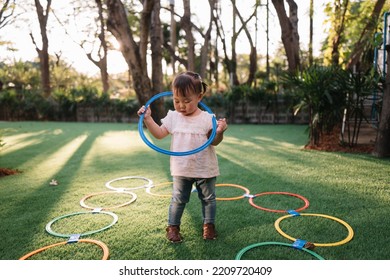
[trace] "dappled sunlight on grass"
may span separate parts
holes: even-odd
[[[225,136],[223,142],[225,144],[237,145],[246,147],[251,148],[257,150],[264,150],[264,147],[259,146],[252,142],[237,138],[233,137]]]
[[[62,129],[56,129],[53,131],[53,135],[60,135],[64,133]]]
[[[47,155],[45,160],[42,160],[39,165],[36,165],[29,170],[32,174],[40,174],[43,175],[39,178],[42,182],[51,178],[55,174],[60,171],[63,167],[83,143],[88,137],[88,135],[81,135],[68,143],[55,152],[50,155]],[[26,164],[27,165],[31,164],[28,161]],[[29,169],[24,166],[23,165],[22,168]]]
[[[118,156],[130,155],[133,152],[139,150],[141,143],[139,143],[136,132],[134,131],[129,132],[127,131],[107,131],[93,139],[91,146],[82,159],[80,164],[83,169],[87,168],[88,166],[93,165],[95,161],[101,161],[105,160],[109,162],[111,158]]]
[[[295,145],[295,144],[279,140],[276,140],[271,138],[258,136],[254,136],[256,137],[252,137],[251,140],[253,139],[254,140],[259,144],[263,143],[261,142],[268,144],[266,145],[271,145],[280,147],[291,148],[301,148],[305,145]]]
[[[138,151],[140,147],[144,146],[144,144],[136,131],[108,131],[96,138],[96,140],[93,145],[91,149],[97,153],[101,151],[121,154],[134,151]]]
[[[255,138],[259,140],[253,141],[243,140],[239,138],[231,137],[225,137],[223,142],[217,148],[218,155],[239,166],[254,173],[261,172],[268,168],[267,172],[276,172],[277,175],[280,171],[271,168],[279,169],[282,165],[291,165],[291,161],[296,161],[302,154],[302,152],[297,145],[288,142],[272,140],[272,138],[257,137],[251,138],[251,140]],[[280,162],[281,155],[292,159],[284,162]],[[293,162],[298,164],[298,162]]]
[[[43,138],[31,139],[32,138],[38,136],[42,136],[42,135],[47,132],[45,130],[36,132],[28,133],[23,133],[10,136],[4,136],[2,141],[6,144],[5,145],[1,150],[1,154],[4,155],[32,145],[41,143],[43,140]]]
[[[28,140],[15,144],[8,144],[11,142],[7,142],[7,144],[2,150],[1,152],[3,156],[8,154],[19,150],[36,144],[42,143],[43,139],[34,139],[32,140]]]

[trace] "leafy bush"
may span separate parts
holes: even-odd
[[[345,92],[343,87],[345,75],[342,69],[332,66],[328,67],[315,65],[299,73],[286,73],[282,78],[282,82],[287,89],[297,98],[298,102],[295,106],[295,114],[303,109],[307,109],[309,113],[310,141],[310,145],[318,145],[320,140],[320,136],[323,131],[331,131],[342,119],[342,113],[345,106]]]

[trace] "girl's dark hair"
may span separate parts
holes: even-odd
[[[202,81],[200,75],[194,72],[190,71],[186,71],[186,72],[181,73],[176,76],[172,84],[172,90],[176,92],[177,92],[178,95],[187,96],[187,94],[194,93],[204,94],[206,92],[208,85]]]

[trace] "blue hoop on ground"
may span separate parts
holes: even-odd
[[[89,212],[77,212],[61,216],[54,219],[47,224],[45,229],[48,233],[57,237],[69,238],[70,237],[76,233],[68,234],[66,234],[58,233],[52,230],[51,225],[52,227],[52,224],[61,219],[66,218],[72,216],[84,214],[104,214],[109,215],[113,217],[113,221],[108,225],[100,229],[96,230],[94,230],[83,233],[80,234],[80,237],[93,234],[99,232],[103,231],[113,226],[118,220],[118,216],[115,213],[103,211],[96,212],[93,211]]]
[[[212,120],[213,125],[212,132],[208,140],[201,146],[195,149],[189,151],[181,152],[175,152],[158,147],[149,141],[145,135],[143,129],[144,114],[141,114],[138,125],[138,130],[141,137],[144,142],[151,148],[156,151],[167,155],[176,156],[185,156],[197,153],[203,150],[209,146],[213,141],[216,135],[217,125],[216,118],[210,108],[202,102],[198,102],[209,114],[213,115]],[[168,91],[154,95],[151,99],[146,102],[145,107],[145,111],[151,103],[160,98],[165,96],[172,95],[172,92]]]
[[[258,243],[250,245],[244,248],[238,252],[235,258],[235,260],[241,260],[242,255],[248,251],[254,248],[263,246],[272,245],[284,246],[293,248],[298,249],[298,248],[293,245],[293,244],[278,242],[261,242],[263,243]],[[305,248],[299,248],[300,251],[301,250],[305,252],[310,254],[316,258],[320,260],[324,260],[324,258],[316,253],[312,251]]]

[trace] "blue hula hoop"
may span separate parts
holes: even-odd
[[[151,148],[156,151],[167,155],[176,156],[185,156],[197,153],[203,150],[209,146],[213,141],[216,135],[217,125],[216,118],[210,108],[202,102],[198,102],[204,110],[205,109],[209,113],[213,115],[212,119],[213,125],[212,132],[208,140],[201,146],[195,149],[183,152],[175,152],[158,147],[149,141],[145,135],[143,129],[144,114],[141,115],[139,121],[138,126],[138,130],[141,137],[144,142]],[[160,98],[165,96],[172,95],[172,92],[168,91],[154,95],[151,99],[146,102],[145,107],[145,111],[151,103]]]

